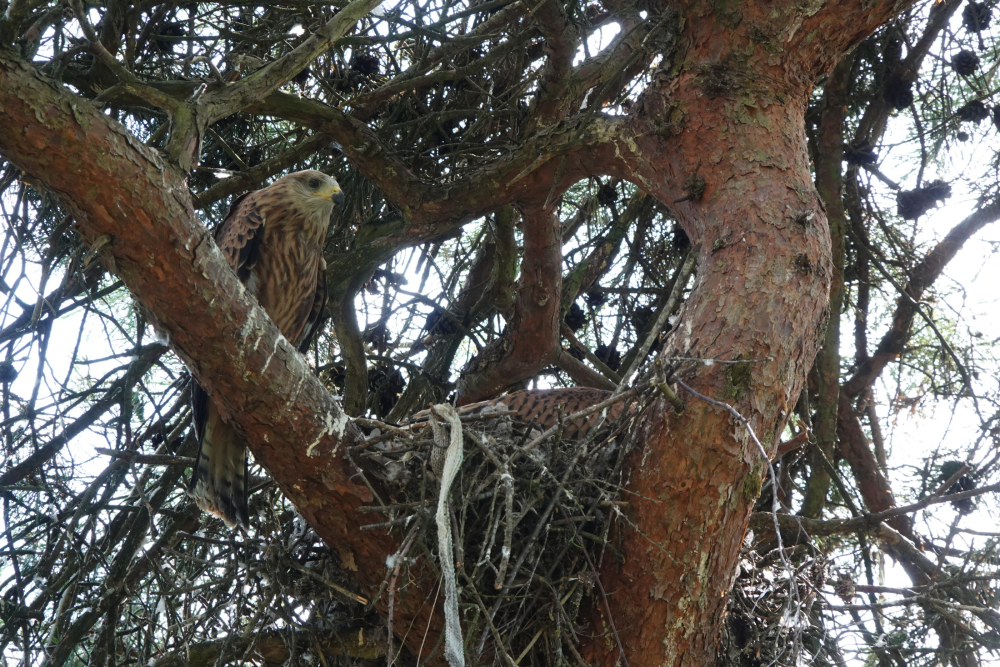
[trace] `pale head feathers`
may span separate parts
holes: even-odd
[[[344,195],[336,179],[319,171],[313,170],[304,170],[284,176],[263,191],[273,192],[287,198],[287,202],[309,218],[327,221],[335,205],[344,205]]]

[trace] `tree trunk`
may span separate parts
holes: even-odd
[[[649,164],[670,165],[676,177],[655,182],[652,168],[646,183],[661,200],[679,199],[684,193],[663,185],[705,180],[702,200],[684,202],[673,209],[695,241],[701,244],[697,282],[664,348],[668,354],[723,362],[682,364],[678,377],[704,396],[729,404],[745,417],[770,457],[816,352],[825,319],[830,275],[830,250],[825,215],[811,185],[802,124],[806,90],[781,104],[771,92],[755,106],[733,105],[729,98],[710,99],[695,82],[689,90],[691,110],[683,133],[675,139],[684,145],[663,157],[645,152]],[[722,615],[748,517],[767,470],[767,459],[743,425],[724,409],[679,390],[687,408],[679,416],[662,400],[641,425],[630,460],[628,520],[618,525],[624,564],[608,564],[603,574],[613,619],[596,619],[593,628],[600,636],[587,656],[596,663],[611,664],[618,649],[603,631],[615,624],[631,665],[702,665],[711,663],[717,645]]]

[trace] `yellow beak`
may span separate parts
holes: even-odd
[[[337,186],[334,186],[318,193],[313,193],[313,196],[317,196],[332,201],[335,205],[342,206],[345,204],[345,198],[341,189]]]

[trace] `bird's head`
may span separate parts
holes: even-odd
[[[300,207],[323,214],[329,215],[334,205],[341,206],[345,203],[344,195],[337,181],[332,177],[322,172],[314,170],[303,170],[284,177],[280,181],[287,181],[298,202]]]

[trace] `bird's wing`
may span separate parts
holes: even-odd
[[[520,390],[499,398],[460,406],[458,412],[460,416],[468,416],[500,412],[518,421],[536,424],[546,430],[579,411],[597,404],[611,397],[612,392],[583,387],[536,390]],[[566,421],[562,436],[568,439],[579,439],[587,436],[594,427],[616,421],[622,414],[622,402],[609,407],[606,415],[597,414]],[[405,423],[421,422],[429,419],[429,410],[423,410],[411,416]]]
[[[206,391],[192,377],[191,387],[192,421],[199,444],[199,451],[189,488],[201,507],[224,518],[228,525],[239,523],[246,526],[248,522],[246,485],[247,463],[245,450],[230,426],[222,422]],[[265,219],[258,202],[257,191],[240,196],[232,203],[226,217],[214,234],[216,243],[242,283],[246,284],[257,261]],[[213,430],[213,436],[206,438],[206,430]]]
[[[237,274],[241,282],[247,282],[259,256],[259,249],[265,222],[265,217],[260,207],[258,192],[251,192],[240,197],[233,202],[225,219],[215,232],[215,240],[227,261]]]
[[[324,259],[320,258],[317,274],[317,284],[313,296],[312,308],[304,328],[304,335],[299,344],[299,351],[305,355],[314,337],[322,327],[326,317],[326,307],[328,299],[326,280],[326,263]]]
[[[228,262],[242,282],[246,283],[257,260],[265,220],[257,201],[257,192],[251,192],[240,196],[232,203],[225,219],[216,229],[214,235],[217,244]],[[192,420],[199,443],[203,438],[208,411],[207,405],[209,400],[206,392],[196,381],[192,380],[191,397],[193,411]]]

